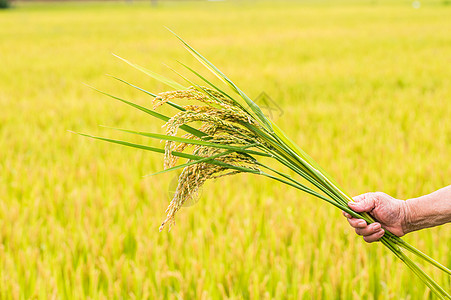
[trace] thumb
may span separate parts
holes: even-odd
[[[348,205],[351,209],[357,212],[368,212],[374,209],[376,204],[376,198],[374,197],[370,194],[365,194],[354,198],[355,202],[349,202]]]

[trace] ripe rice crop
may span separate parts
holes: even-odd
[[[368,224],[376,221],[367,213],[360,214],[349,209],[347,205],[352,199],[312,158],[299,147],[273,122],[262,112],[261,108],[234,83],[217,68],[187,43],[177,36],[189,52],[225,84],[231,92],[226,92],[223,87],[219,87],[191,68],[182,64],[189,72],[195,75],[200,84],[178,73],[190,86],[186,87],[179,83],[147,70],[124,59],[130,65],[177,90],[155,94],[116,77],[114,78],[153,97],[154,111],[104,92],[101,92],[134,107],[158,119],[165,121],[166,133],[162,134],[122,129],[117,130],[154,139],[165,140],[165,149],[150,147],[145,145],[87,135],[82,135],[122,145],[164,154],[164,170],[155,174],[183,169],[178,181],[178,185],[172,200],[166,212],[167,216],[160,227],[160,232],[167,223],[170,229],[175,221],[175,215],[186,202],[196,197],[199,190],[206,180],[241,173],[249,173],[267,177],[312,195],[335,206],[357,218],[364,219]],[[382,244],[386,247],[420,278],[439,299],[451,299],[451,295],[439,285],[405,254],[406,250],[451,276],[451,270],[415,248],[399,237],[387,231],[381,239]],[[154,110],[163,105],[168,105],[180,111],[170,118]],[[187,100],[191,103],[187,105],[176,104],[181,100]],[[188,159],[185,163],[177,164],[179,158]],[[179,129],[186,132],[182,137],[177,136]],[[290,176],[286,169],[294,173],[297,177]],[[277,162],[275,167],[266,160]],[[192,123],[201,123],[196,127],[192,127]],[[191,153],[185,152],[191,147]]]

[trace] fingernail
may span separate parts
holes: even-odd
[[[360,221],[359,224],[359,226],[365,226],[366,224],[366,222],[364,221]]]
[[[376,230],[381,228],[381,225],[378,223],[374,223],[373,225],[373,229],[375,229]]]

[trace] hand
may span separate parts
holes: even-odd
[[[378,192],[374,193],[368,193],[357,196],[352,199],[356,202],[347,203],[349,207],[356,212],[367,212],[378,221],[369,225],[364,220],[355,218],[343,211],[344,216],[348,219],[349,224],[354,227],[357,234],[362,236],[365,241],[369,243],[379,240],[384,234],[386,229],[397,236],[402,236],[407,233],[406,227],[407,211],[406,202],[401,200],[396,199],[384,193]]]

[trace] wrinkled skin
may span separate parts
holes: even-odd
[[[366,193],[352,198],[356,202],[351,202],[348,204],[351,209],[357,212],[367,212],[377,220],[378,222],[368,225],[365,220],[354,218],[346,212],[343,212],[349,223],[355,230],[358,235],[362,236],[365,241],[369,243],[377,241],[385,234],[385,230],[387,230],[398,236],[402,236],[409,232],[406,228],[407,209],[405,201],[396,199],[382,192],[376,192],[374,193]]]

